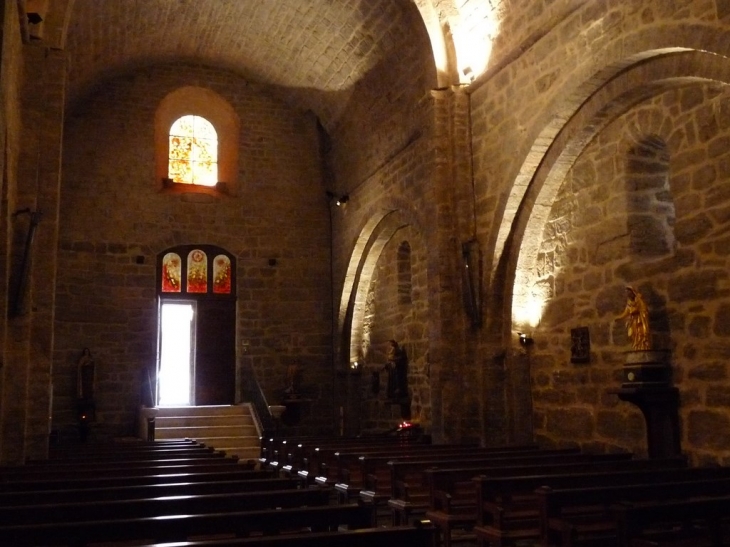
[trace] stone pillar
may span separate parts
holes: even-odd
[[[29,458],[46,458],[48,453],[52,391],[51,381],[60,191],[61,156],[65,94],[66,55],[60,51],[27,45],[23,47],[24,79],[22,87],[22,147],[19,155],[15,226],[11,266],[15,287],[19,282],[23,290],[8,326],[9,337],[6,346],[6,380],[11,375],[13,382],[4,386],[3,398],[10,397],[13,402],[3,409],[3,462],[20,463]],[[33,215],[38,221],[31,246],[26,245]]]
[[[27,381],[27,359],[17,359],[15,343],[19,336],[18,330],[21,326],[11,324],[8,320],[11,269],[14,262],[15,228],[11,215],[16,210],[18,173],[17,164],[24,138],[21,132],[22,119],[20,102],[23,65],[21,36],[16,2],[2,2],[0,6],[2,17],[2,51],[0,65],[0,141],[2,145],[0,157],[0,205],[0,288],[0,366],[0,463],[16,463],[22,461],[24,440],[25,404]]]
[[[474,198],[471,162],[470,108],[469,97],[463,89],[455,87],[431,92],[434,102],[434,160],[433,183],[437,202],[436,237],[439,261],[432,289],[439,294],[429,301],[439,309],[438,332],[430,339],[439,341],[437,346],[431,348],[431,380],[433,415],[433,437],[436,442],[449,441],[474,440],[481,435],[482,394],[477,380],[481,372],[474,354],[476,333],[471,317],[467,315],[464,267],[464,244],[475,240]],[[478,244],[471,247],[472,267],[479,267]],[[475,296],[479,297],[477,285]]]

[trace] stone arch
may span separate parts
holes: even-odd
[[[366,302],[369,287],[372,281],[377,263],[384,249],[400,230],[411,225],[420,233],[418,223],[403,209],[379,210],[366,222],[356,242],[351,255],[341,294],[337,323],[338,343],[335,349],[335,367],[346,367],[348,363],[359,359],[365,320]]]
[[[730,64],[726,57],[706,52],[675,48],[640,53],[608,67],[582,86],[562,105],[565,109],[543,128],[524,161],[508,199],[495,250],[495,265],[505,272],[505,303],[511,306],[513,328],[520,328],[532,322],[534,315],[539,315],[529,293],[529,274],[536,260],[541,233],[556,193],[565,175],[585,147],[606,125],[636,104],[663,91],[703,81],[730,82]]]
[[[576,74],[573,79],[582,82],[573,89],[561,89],[554,105],[547,105],[543,111],[551,113],[532,134],[526,136],[526,140],[532,143],[519,170],[502,210],[503,215],[496,237],[493,268],[497,268],[502,260],[512,232],[518,210],[525,204],[532,210],[534,203],[527,198],[527,189],[532,186],[538,167],[543,168],[543,159],[547,157],[550,150],[555,155],[556,141],[560,140],[564,143],[571,140],[591,116],[582,114],[590,102],[595,110],[596,98],[602,111],[597,121],[604,125],[616,116],[615,108],[622,109],[622,104],[610,104],[610,97],[634,90],[643,94],[635,102],[646,98],[646,88],[651,81],[656,93],[665,85],[662,74],[654,74],[650,80],[626,79],[626,72],[654,61],[684,64],[680,67],[673,67],[669,73],[679,76],[686,71],[688,79],[697,67],[692,68],[693,61],[673,56],[682,52],[704,54],[703,58],[713,67],[706,67],[710,72],[723,71],[720,67],[730,55],[730,30],[709,24],[667,25],[663,33],[658,34],[655,27],[643,28],[632,33],[623,35],[604,46],[603,50],[591,52],[595,59],[608,59],[607,64],[594,73]],[[598,133],[589,129],[586,138]]]
[[[408,224],[395,209],[375,215],[366,225],[356,243],[349,265],[340,305],[340,320],[338,332],[343,333],[343,345],[341,356],[348,356],[348,361],[354,361],[358,360],[364,321],[365,301],[378,259],[386,245],[397,231]],[[349,324],[345,321],[349,316]]]
[[[414,0],[424,22],[430,40],[434,61],[437,71],[437,84],[439,88],[447,87],[458,82],[458,78],[456,72],[454,44],[452,38],[445,33],[437,10],[433,3],[433,0]]]

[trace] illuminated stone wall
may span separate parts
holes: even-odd
[[[578,159],[561,186],[544,232],[535,287],[548,296],[532,355],[537,435],[552,444],[576,443],[603,449],[627,449],[646,453],[643,419],[636,408],[608,392],[621,383],[621,364],[630,345],[623,320],[616,319],[625,306],[624,285],[632,285],[640,291],[649,306],[654,348],[672,350],[673,381],[680,389],[683,447],[698,461],[724,461],[723,452],[728,449],[728,438],[721,433],[728,418],[723,409],[729,390],[727,360],[729,354],[727,320],[730,298],[728,271],[728,216],[730,197],[724,177],[729,159],[727,144],[730,140],[730,95],[719,86],[701,85],[669,92],[637,106],[606,128]],[[591,362],[584,364],[570,364],[570,328],[588,326],[591,339]]]

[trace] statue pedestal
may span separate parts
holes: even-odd
[[[668,350],[637,350],[627,352],[624,366],[623,367],[623,381],[622,388],[659,387],[668,387],[671,383],[671,373],[670,362],[671,352]]]
[[[636,405],[641,411],[645,419],[647,434],[648,456],[653,459],[676,457],[681,455],[678,412],[679,394],[677,388],[671,387],[671,369],[669,363],[670,352],[662,350],[628,351],[623,371],[624,379],[621,389],[613,391],[620,399]]]
[[[679,395],[677,388],[625,388],[615,391],[620,399],[636,405],[641,411],[645,419],[647,434],[648,455],[650,459],[657,459],[681,456],[678,413]]]

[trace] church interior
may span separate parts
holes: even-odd
[[[16,547],[128,546],[451,547],[452,541],[480,547],[704,547],[730,544],[730,182],[730,47],[730,0],[0,0],[0,544]]]
[[[271,406],[282,403],[293,366],[301,396],[296,423],[281,426],[293,433],[355,434],[389,430],[404,420],[417,424],[439,442],[477,442],[486,446],[518,442],[648,454],[647,424],[638,405],[620,398],[631,341],[622,318],[627,285],[641,292],[650,313],[651,349],[665,352],[666,384],[677,396],[677,442],[692,462],[725,463],[730,453],[730,279],[730,194],[723,182],[730,172],[730,95],[725,87],[730,7],[725,1],[434,1],[183,1],[11,0],[4,2],[2,56],[2,274],[0,459],[7,464],[45,455],[51,441],[77,436],[77,365],[85,347],[95,359],[93,434],[100,440],[137,435],[140,407],[156,405],[160,347],[162,255],[173,249],[213,246],[233,261],[230,311],[209,308],[211,328],[197,334],[197,352],[206,344],[224,346],[224,390],[212,402],[241,403],[251,376]],[[208,119],[217,133],[217,173],[213,186],[175,181],[168,170],[170,124],[185,113]],[[407,356],[407,393],[388,393],[388,340],[395,340]]]
[[[46,457],[54,444],[137,437],[140,413],[161,403],[165,351],[194,366],[166,373],[184,378],[180,405],[237,405],[261,399],[267,407],[284,406],[290,419],[277,422],[278,430],[293,435],[357,436],[415,424],[437,443],[473,443],[482,447],[534,443],[546,448],[576,448],[594,454],[683,455],[694,465],[727,464],[730,458],[730,188],[724,181],[730,167],[730,3],[725,0],[276,0],[6,0],[2,2],[0,274],[0,461],[7,466]],[[644,304],[647,344],[636,346],[637,328],[626,289]],[[93,398],[93,419],[81,436],[79,401]],[[186,323],[165,323],[163,311],[195,309]]]

